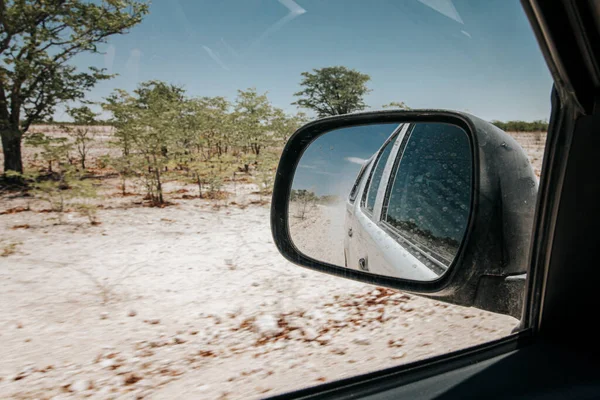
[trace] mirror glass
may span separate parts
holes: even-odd
[[[437,279],[447,271],[457,255],[465,234],[471,212],[473,163],[469,137],[463,129],[451,123],[421,123],[380,124],[349,127],[328,132],[317,138],[305,151],[296,169],[289,201],[289,229],[293,243],[302,254],[319,261],[374,274],[418,281],[429,281]]]

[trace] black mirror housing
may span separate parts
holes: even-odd
[[[309,123],[298,130],[287,143],[283,151],[276,174],[271,209],[271,227],[274,240],[279,250],[286,259],[298,265],[315,270],[371,284],[389,287],[464,306],[472,306],[491,311],[510,315],[518,318],[521,314],[522,303],[538,185],[536,176],[524,150],[512,137],[495,126],[472,115],[450,111],[428,110],[412,111],[391,111],[359,113],[325,118]],[[292,182],[297,165],[307,147],[320,136],[335,129],[371,124],[410,123],[415,122],[452,124],[462,128],[468,135],[472,153],[473,165],[471,195],[471,210],[464,239],[454,260],[447,273],[433,281],[420,282],[392,277],[373,275],[362,271],[340,267],[313,259],[300,252],[291,240],[288,217],[288,208]]]

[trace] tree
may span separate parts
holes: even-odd
[[[272,193],[276,171],[280,155],[269,152],[265,152],[256,163],[255,179],[259,186],[261,195],[263,194],[267,195]]]
[[[385,109],[390,108],[396,108],[402,110],[410,110],[411,108],[407,106],[404,102],[391,102],[389,103],[384,105],[381,107]]]
[[[40,153],[35,154],[36,159],[41,158],[46,163],[48,172],[52,173],[57,172],[61,175],[61,165],[67,164],[70,160],[69,153],[73,147],[66,137],[54,137],[37,132],[28,136],[26,140],[27,145],[40,149]],[[53,166],[56,162],[58,170],[54,171]]]
[[[295,115],[291,116],[286,115],[284,111],[278,108],[274,108],[270,122],[270,130],[276,139],[280,141],[280,144],[285,144],[292,134],[303,125],[309,121],[305,113],[300,112]]]
[[[520,120],[503,122],[501,121],[494,120],[490,122],[502,130],[509,132],[547,132],[548,128],[548,122],[543,120],[538,120],[530,122],[522,121]]]
[[[102,108],[106,111],[110,112],[112,116],[109,120],[110,124],[116,129],[112,136],[116,139],[111,143],[120,149],[124,158],[128,157],[130,153],[132,144],[132,128],[129,126],[136,115],[137,108],[135,99],[127,92],[121,89],[116,89],[112,94],[107,97],[105,103],[102,104]]]
[[[131,175],[126,165],[138,176],[142,177],[147,190],[147,195],[153,205],[164,205],[163,186],[163,171],[169,166],[171,155],[177,155],[177,142],[181,137],[180,132],[184,129],[183,125],[187,122],[185,93],[182,88],[159,81],[148,81],[140,84],[134,92],[133,96],[123,90],[119,90],[112,94],[104,105],[105,109],[113,113],[113,117],[117,122],[116,144],[122,149],[122,159],[115,164],[119,165],[121,176]]]
[[[232,118],[229,112],[231,105],[224,97],[204,97],[190,100],[191,105],[190,116],[192,120],[189,140],[191,144],[205,150],[205,158],[211,157],[213,151],[220,155],[228,152],[229,148],[233,143],[232,137],[233,123]]]
[[[97,82],[112,77],[100,69],[91,67],[85,73],[69,63],[74,57],[83,52],[98,52],[98,45],[106,42],[110,36],[126,33],[130,28],[141,22],[148,9],[147,4],[134,0],[108,0],[94,1],[72,0],[0,0],[0,134],[4,155],[4,172],[11,171],[22,172],[21,142],[32,123],[51,118],[57,104],[81,99]]]
[[[313,110],[321,117],[351,113],[357,111],[363,110],[367,107],[364,101],[364,96],[371,91],[366,87],[366,83],[370,80],[370,76],[342,66],[335,66],[318,69],[313,69],[314,73],[308,72],[302,72],[303,79],[300,85],[304,87],[303,90],[294,94],[300,99],[292,104],[302,107]]]
[[[206,159],[196,160],[190,163],[190,169],[193,174],[193,179],[198,186],[200,199],[204,197],[203,192],[203,187],[206,188],[207,197],[213,199],[217,199],[221,193],[219,193],[224,185],[225,179],[231,176],[235,169],[234,157],[229,155],[219,155],[215,154]]]
[[[67,111],[68,115],[73,119],[75,126],[64,126],[63,128],[73,140],[73,144],[80,158],[81,169],[86,170],[86,164],[87,156],[95,140],[96,132],[93,127],[98,116],[98,114],[93,112],[90,108],[86,106],[75,108],[69,108]]]
[[[235,105],[235,115],[236,125],[238,128],[239,142],[248,147],[257,157],[260,153],[261,149],[265,146],[268,139],[269,126],[270,120],[273,114],[273,109],[267,97],[266,93],[259,95],[254,87],[245,91],[239,90]]]
[[[304,220],[307,214],[313,210],[316,205],[317,201],[320,198],[312,191],[304,189],[297,189],[299,190],[292,189],[290,196],[290,202],[296,205],[296,217]]]
[[[72,206],[81,214],[87,217],[92,225],[97,224],[95,211],[97,207],[90,201],[97,197],[97,193],[91,181],[83,179],[80,173],[76,171],[73,166],[63,165],[56,179],[35,179],[32,186],[35,196],[48,203],[53,211],[57,213],[59,223],[62,223],[62,215],[68,205]]]

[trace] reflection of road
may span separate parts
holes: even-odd
[[[335,204],[325,205],[316,205],[311,207],[305,214],[304,219],[299,217],[298,206],[292,203],[290,210],[290,232],[293,242],[300,251],[306,255],[319,261],[323,261],[340,266],[344,266],[344,256],[343,249],[344,233],[345,203],[341,202]]]

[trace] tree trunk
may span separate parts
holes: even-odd
[[[234,190],[234,194],[237,194],[236,185],[236,173],[234,170],[233,174],[232,179]]]
[[[4,158],[4,172],[12,171],[20,173],[23,173],[21,149],[21,144],[22,134],[17,130],[2,130],[0,133],[2,143]]]
[[[197,183],[199,190],[199,198],[202,198],[202,185],[200,177],[197,173],[196,175]]]
[[[162,190],[161,178],[160,175],[159,168],[155,168],[155,172],[157,188],[157,192],[159,205],[162,205],[164,202]]]
[[[126,194],[126,179],[124,175],[121,175],[122,189],[122,195],[125,196]]]

